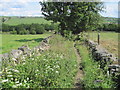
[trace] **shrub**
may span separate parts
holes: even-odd
[[[30,30],[30,34],[36,34],[36,31],[34,30]]]
[[[12,34],[17,34],[17,31],[15,30],[9,32]]]
[[[37,29],[35,30],[37,34],[43,34],[45,30],[44,27],[45,26],[39,25],[35,28]]]

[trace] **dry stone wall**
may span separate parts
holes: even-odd
[[[49,47],[49,40],[53,35],[50,36],[42,40],[42,42],[40,42],[40,44],[32,49],[31,49],[26,45],[20,47],[16,50],[12,50],[11,52],[3,54],[0,54],[0,56],[2,59],[3,60],[9,60],[7,61],[11,60],[15,62],[13,63],[19,63],[21,59],[22,60],[25,60],[26,57],[31,57],[33,55],[37,55],[35,56],[41,55],[42,52],[49,49],[50,45]]]
[[[91,52],[93,57],[96,61],[100,61],[101,63],[101,68],[104,68],[105,64],[109,65],[108,66],[108,70],[109,74],[113,73],[114,74],[120,72],[120,65],[118,64],[118,58],[114,56],[114,55],[110,53],[104,48],[99,45],[93,41],[89,40],[86,40],[86,43],[89,47],[90,52]],[[117,63],[115,63],[116,61]]]

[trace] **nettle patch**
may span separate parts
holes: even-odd
[[[71,83],[74,76],[72,73],[71,75],[69,74],[74,72],[74,68],[76,68],[76,65],[70,63],[74,63],[74,60],[69,60],[65,58],[63,54],[58,54],[51,52],[46,52],[42,55],[37,57],[35,56],[29,57],[31,58],[26,58],[26,60],[20,64],[18,64],[14,66],[10,66],[4,67],[6,66],[5,64],[7,63],[3,63],[3,68],[1,73],[2,79],[2,87],[5,88],[33,88],[37,87],[41,88],[48,87],[71,87],[72,85],[72,83]]]

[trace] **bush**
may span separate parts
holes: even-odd
[[[36,34],[36,31],[34,30],[30,30],[30,34]]]
[[[44,27],[45,26],[39,25],[35,28],[37,29],[35,30],[37,34],[43,34],[45,30]]]
[[[17,31],[15,30],[9,32],[12,34],[17,34]]]

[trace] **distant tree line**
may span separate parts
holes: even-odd
[[[119,25],[117,24],[102,24],[101,27],[100,25],[98,29],[102,31],[111,31],[120,32],[119,29]]]
[[[10,32],[12,34],[22,34],[20,35],[29,34],[42,34],[47,31],[51,30],[52,31],[58,28],[56,28],[57,26],[57,24],[22,24],[15,26],[11,26],[6,24],[2,24],[2,32]]]

